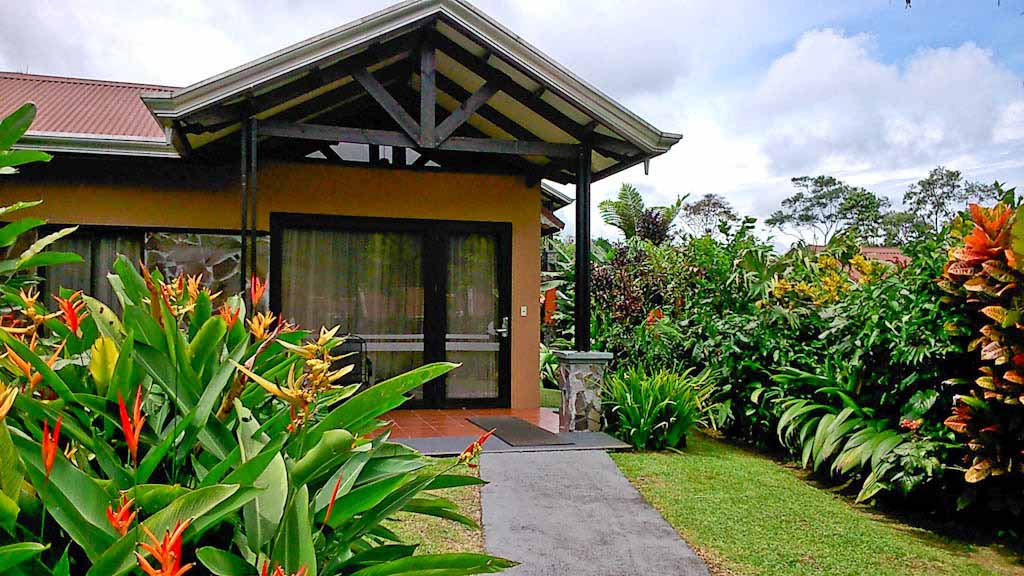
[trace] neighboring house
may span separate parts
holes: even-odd
[[[860,253],[866,260],[886,263],[902,267],[908,265],[911,259],[903,253],[898,247],[874,246],[860,246]],[[807,248],[811,254],[818,254],[824,252],[826,247],[822,245],[808,245]],[[860,274],[856,269],[849,269],[850,277],[854,280],[859,280]]]
[[[590,183],[665,153],[681,137],[655,129],[463,0],[411,0],[184,88],[0,73],[0,115],[29,100],[38,104],[38,119],[19,147],[52,151],[56,158],[3,181],[0,201],[45,200],[33,213],[56,225],[79,224],[82,228],[61,246],[82,253],[86,264],[47,271],[47,287],[85,288],[110,301],[105,277],[115,253],[125,253],[169,274],[202,272],[214,288],[238,292],[252,274],[270,277],[269,308],[307,328],[336,324],[365,338],[377,381],[432,360],[460,361],[463,367],[418,393],[416,406],[538,406],[540,228],[553,232],[563,224],[552,213],[571,201],[541,181],[577,184],[578,238],[589,238]],[[589,304],[589,274],[579,274],[577,291]],[[589,334],[587,313],[577,319],[577,334]],[[576,347],[588,350],[589,339],[580,335]]]

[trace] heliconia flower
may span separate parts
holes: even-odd
[[[0,421],[2,421],[8,413],[13,404],[18,392],[18,388],[15,386],[9,386],[2,382],[0,382]]]
[[[648,326],[656,324],[660,320],[664,319],[664,314],[660,308],[655,308],[649,312],[646,322]]]
[[[475,468],[478,466],[473,461],[480,455],[484,444],[491,435],[495,432],[496,428],[483,434],[476,440],[467,446],[467,447],[459,456],[457,462],[461,464],[464,463],[470,468]]]
[[[218,311],[227,324],[228,331],[229,329],[230,331],[234,324],[237,320],[240,314],[241,308],[233,309],[225,302]]]
[[[33,390],[43,379],[43,375],[37,371],[31,363],[21,357],[8,346],[5,344],[8,359],[18,367],[28,380],[28,389]],[[52,368],[60,354],[66,342],[62,342],[54,350],[51,355],[46,361],[47,365]],[[30,351],[34,352],[37,344],[37,338],[34,333],[32,339],[29,343],[28,347]]]
[[[62,416],[58,416],[52,432],[50,432],[48,422],[44,420],[43,425],[41,449],[41,453],[42,459],[46,473],[46,479],[49,479],[55,460],[58,449],[59,436],[62,420]]]
[[[141,385],[137,388],[137,393],[131,417],[130,418],[124,401],[120,392],[118,392],[118,399],[121,423],[133,464],[137,464],[138,458],[138,445],[145,419],[141,414],[142,389]]]
[[[337,497],[338,492],[344,476],[343,474],[339,474],[339,477],[334,488],[333,487],[332,493],[322,527],[326,527],[328,523],[330,517]]]
[[[289,372],[286,387],[282,387],[256,374],[246,367],[230,359],[229,360],[238,370],[257,383],[269,393],[280,399],[285,401],[295,408],[297,412],[304,412],[313,400],[312,394],[302,389],[301,378],[297,381],[294,375],[294,365]]]
[[[196,275],[189,275],[186,280],[187,288],[187,293],[188,293],[190,302],[194,302],[197,298],[202,288],[202,279],[203,275],[201,273]]]
[[[250,295],[253,308],[256,308],[258,302],[262,299],[267,287],[267,283],[261,279],[257,275],[253,275],[250,280]]]
[[[301,566],[299,570],[292,575],[288,575],[280,565],[275,563],[275,568],[273,572],[268,572],[270,565],[270,561],[266,560],[263,565],[261,572],[261,576],[304,576],[307,569],[305,565]]]
[[[55,295],[54,299],[58,302],[60,310],[63,312],[62,321],[69,328],[71,332],[78,335],[81,321],[88,316],[88,312],[83,312],[86,305],[82,297],[82,291],[77,291],[68,298],[64,299]]]
[[[126,494],[122,494],[121,501],[119,509],[115,512],[109,503],[106,511],[108,520],[113,528],[122,536],[126,535],[132,523],[136,518],[138,511],[133,509],[134,499],[128,499]]]
[[[162,540],[157,538],[150,530],[143,525],[143,530],[152,543],[143,543],[139,544],[145,551],[152,555],[156,563],[160,565],[160,569],[154,568],[144,556],[136,552],[137,561],[141,569],[149,576],[180,576],[190,570],[195,565],[191,563],[181,567],[181,555],[182,535],[189,525],[192,519],[182,522],[178,520],[173,531],[165,532]]]
[[[276,318],[271,312],[262,312],[254,315],[252,319],[248,320],[249,328],[251,335],[257,340],[262,340],[270,334],[270,329],[276,320]]]

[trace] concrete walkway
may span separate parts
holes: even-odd
[[[562,451],[522,453],[484,453],[481,458],[481,477],[489,483],[482,489],[482,513],[486,548],[489,553],[521,562],[520,566],[505,573],[511,576],[614,576],[653,575],[708,576],[707,568],[667,522],[637,492],[604,451]]]

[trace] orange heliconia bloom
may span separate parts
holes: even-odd
[[[118,399],[121,423],[133,464],[137,464],[138,458],[138,447],[143,425],[146,419],[141,415],[142,390],[141,385],[137,388],[137,393],[131,417],[130,418],[124,401],[120,392],[118,392]]]
[[[250,295],[253,308],[255,309],[258,303],[262,299],[267,287],[267,283],[254,274],[250,280]]]
[[[18,367],[28,380],[28,389],[33,390],[43,379],[43,375],[35,370],[31,363],[22,358],[7,345],[5,344],[8,359]],[[60,354],[64,346],[65,342],[62,341],[57,347],[46,361],[47,365],[52,368]],[[37,344],[37,336],[34,334],[28,345],[29,350],[34,352]]]
[[[491,429],[491,430],[483,434],[476,440],[469,445],[458,457],[458,463],[464,463],[471,468],[475,468],[478,466],[473,461],[478,457],[482,450],[484,444],[490,436],[494,433],[496,429]]]
[[[326,527],[332,512],[337,496],[340,486],[344,477],[344,474],[339,474],[339,477],[333,490],[329,503],[322,527]]]
[[[136,552],[137,561],[141,569],[149,576],[180,576],[195,566],[191,563],[181,567],[181,539],[182,535],[189,525],[192,519],[188,519],[183,523],[178,520],[173,531],[165,532],[163,539],[159,539],[146,527],[142,526],[145,533],[152,543],[140,543],[141,547],[147,552],[152,555],[155,561],[160,565],[159,569],[154,568],[142,555]]]
[[[82,296],[82,291],[77,291],[68,298],[64,299],[55,295],[54,299],[58,302],[60,310],[63,312],[62,321],[76,336],[79,332],[81,321],[88,316],[88,312],[84,312],[86,305]]]
[[[233,309],[225,302],[218,311],[227,324],[227,329],[230,330],[238,319],[241,309]]]
[[[275,568],[273,572],[268,572],[270,564],[270,560],[266,560],[261,571],[261,576],[289,576],[280,565],[275,565]],[[290,576],[304,576],[307,569],[305,565],[302,565],[298,571]]]
[[[112,526],[121,536],[125,536],[137,515],[138,511],[132,509],[134,503],[134,499],[128,499],[126,495],[122,493],[121,502],[119,508],[116,513],[108,503],[107,516],[108,520]]]
[[[8,413],[14,402],[18,393],[18,387],[12,385],[10,386],[0,381],[0,421],[2,421]]]
[[[62,416],[58,416],[52,432],[50,432],[48,422],[44,420],[43,425],[41,449],[42,459],[46,473],[47,480],[49,479],[55,460],[56,455],[59,450],[58,447],[59,437],[62,420]]]

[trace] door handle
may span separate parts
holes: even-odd
[[[509,334],[509,317],[506,316],[502,318],[501,328],[496,329],[495,331],[499,336],[503,338],[507,338]]]

